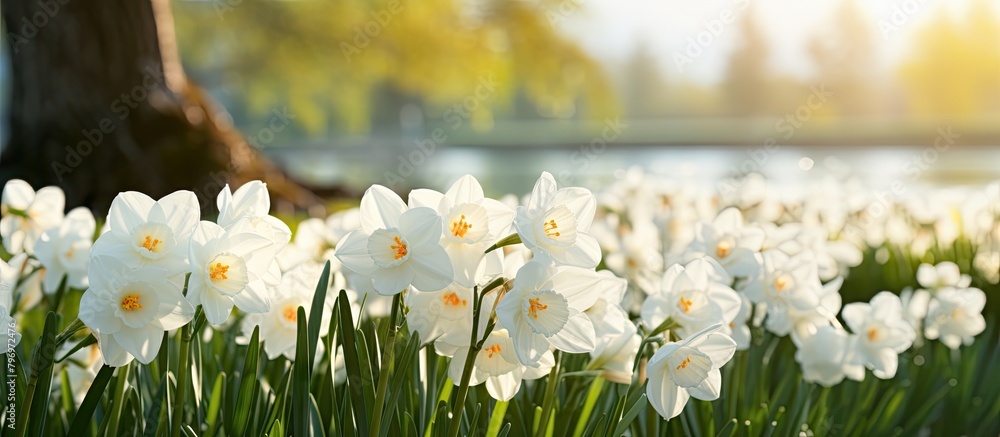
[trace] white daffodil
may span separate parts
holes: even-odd
[[[265,283],[261,275],[266,273],[269,266],[274,260],[264,251],[273,245],[273,241],[257,232],[249,219],[242,219],[226,229],[212,222],[203,221],[197,225],[190,244],[190,256],[191,274],[188,280],[188,300],[195,305],[202,305],[207,321],[213,325],[222,324],[228,319],[234,305],[246,313],[262,313],[268,311],[270,304]]]
[[[682,338],[720,322],[726,325],[734,321],[741,307],[741,298],[727,285],[730,281],[728,274],[714,259],[704,257],[693,260],[684,266],[674,264],[664,273],[659,291],[649,296],[642,304],[641,314],[643,323],[651,330],[670,318],[681,327],[675,330]]]
[[[722,386],[720,368],[730,361],[735,351],[736,343],[728,336],[717,331],[723,326],[716,324],[696,333],[681,341],[667,343],[660,347],[647,364],[646,372],[649,379],[646,390],[647,397],[654,409],[664,418],[669,420],[679,415],[690,398],[710,401],[718,399]]]
[[[199,220],[200,214],[199,204],[194,193],[189,191],[177,191],[156,201],[142,193],[134,192],[122,192],[113,200],[107,219],[110,230],[98,238],[91,251],[92,256],[109,256],[117,258],[130,267],[153,266],[165,269],[169,277],[188,271],[189,242],[193,231]]]
[[[303,307],[307,318],[311,312],[315,288],[322,274],[321,267],[305,264],[283,274],[279,285],[271,289],[270,300],[270,308],[267,312],[250,314],[245,317],[241,325],[244,340],[248,340],[255,326],[260,326],[259,336],[268,359],[272,360],[282,355],[291,360],[295,359],[297,337],[298,307]],[[329,321],[335,297],[334,293],[328,293],[324,308],[320,330],[320,336],[327,334],[329,326]]]
[[[470,287],[484,279],[483,269],[491,262],[493,271],[500,270],[502,252],[494,251],[484,255],[485,249],[508,234],[514,218],[514,210],[498,201],[484,197],[483,190],[478,181],[470,175],[465,175],[457,181],[443,194],[434,190],[421,189],[411,191],[409,198],[409,208],[426,207],[436,210],[443,218],[443,230],[442,245],[448,253],[453,264],[456,282],[460,285]]]
[[[947,288],[937,292],[930,303],[925,321],[924,334],[927,339],[938,339],[951,349],[956,349],[963,344],[968,345],[973,343],[974,337],[984,331],[986,325],[982,312],[986,302],[986,296],[983,291],[976,288]]]
[[[490,333],[476,356],[469,384],[473,386],[485,383],[489,395],[498,401],[508,401],[516,395],[523,379],[534,379],[549,372],[554,365],[554,358],[551,352],[546,351],[545,356],[541,358],[537,369],[527,368],[520,363],[514,351],[514,342],[506,329],[497,329]],[[469,351],[468,345],[455,349],[449,368],[449,376],[456,385],[460,384],[466,357]]]
[[[175,282],[168,280],[168,272],[162,268],[150,266],[131,268],[116,258],[108,256],[96,256],[91,258],[89,269],[89,287],[81,297],[79,319],[97,335],[99,345],[105,361],[109,366],[118,367],[128,363],[134,358],[147,365],[158,353],[164,332],[176,329],[189,322],[194,314],[194,308],[184,297],[179,286]]]
[[[807,311],[813,309],[820,304],[820,297],[823,293],[823,286],[819,279],[817,263],[809,252],[791,257],[779,251],[768,251],[763,254],[764,267],[759,274],[752,277],[743,289],[747,297],[754,303],[767,303],[769,314],[783,311],[787,308],[792,308],[799,311]]]
[[[454,281],[454,272],[450,258],[440,242],[443,227],[441,218],[432,208],[420,207],[409,209],[398,196],[386,187],[374,185],[365,192],[360,205],[362,229],[356,230],[344,237],[336,251],[336,256],[345,267],[371,278],[374,288],[381,294],[388,296],[398,294],[411,285],[422,290],[442,290]]]
[[[357,207],[332,214],[325,220],[317,218],[309,218],[299,223],[291,244],[279,254],[278,261],[283,270],[289,270],[304,262],[310,262],[320,264],[330,261],[332,270],[340,270],[340,263],[335,256],[335,251],[340,241],[349,233],[361,227],[360,212]]]
[[[599,298],[596,304],[585,312],[590,318],[595,327],[596,339],[595,351],[590,352],[591,361],[587,368],[593,370],[599,369],[603,371],[603,377],[610,381],[622,384],[630,384],[633,373],[633,363],[642,340],[637,333],[637,328],[628,318],[628,314],[619,306]]]
[[[587,233],[593,221],[596,209],[596,199],[589,190],[577,187],[557,189],[557,184],[551,174],[544,172],[535,184],[526,206],[518,207],[514,225],[521,240],[530,250],[547,255],[558,264],[588,268],[595,268],[601,260],[601,249],[594,237]]]
[[[34,307],[42,298],[42,279],[40,262],[23,252],[13,256],[7,261],[0,260],[0,306],[4,306],[13,311],[20,311]]]
[[[829,387],[839,384],[845,377],[859,381],[864,379],[864,366],[855,363],[854,354],[857,337],[849,334],[843,330],[827,325],[819,327],[812,335],[795,336],[797,349],[795,356],[796,361],[802,366],[803,380]]]
[[[620,247],[617,251],[609,250],[604,262],[609,269],[628,279],[646,293],[652,293],[656,290],[658,281],[664,266],[664,262],[661,247],[661,239],[658,228],[648,222],[647,224],[633,224],[632,229],[621,236]]]
[[[718,261],[733,277],[748,277],[759,273],[761,265],[758,255],[764,241],[765,235],[763,230],[754,226],[745,226],[740,211],[735,208],[728,208],[719,213],[712,223],[700,222],[695,226],[695,238],[690,244],[687,250],[693,256],[702,255],[711,257]]]
[[[898,296],[888,292],[880,292],[873,297],[869,303],[853,303],[845,305],[841,314],[848,327],[858,336],[856,357],[857,362],[871,368],[877,378],[888,379],[895,375],[898,364],[898,354],[909,348],[912,344],[916,335],[911,325],[904,318],[903,307]]]
[[[583,311],[593,306],[604,291],[607,277],[592,270],[567,266],[555,268],[532,260],[518,271],[513,283],[513,287],[501,300],[496,309],[497,316],[502,325],[509,330],[514,342],[514,347],[520,362],[530,367],[536,367],[542,356],[551,347],[571,353],[592,352],[596,346],[596,336],[593,324]]]
[[[86,288],[88,284],[87,274],[90,252],[96,227],[96,222],[91,212],[86,207],[79,207],[70,211],[61,224],[46,231],[40,236],[35,246],[35,255],[45,268],[45,272],[43,280],[43,289],[45,293],[55,293],[64,277],[68,287],[80,289]]]
[[[259,272],[258,276],[268,285],[275,286],[280,281],[281,271],[275,257],[280,252],[288,245],[291,237],[291,231],[285,223],[269,214],[270,208],[270,197],[265,183],[256,180],[245,183],[233,193],[227,184],[217,197],[217,206],[220,212],[217,222],[221,227],[228,229],[243,219],[248,219],[255,232],[269,239],[272,245],[258,250],[266,253],[266,257],[271,260],[263,271]]]
[[[411,291],[407,293],[406,300],[409,310],[407,314],[407,323],[410,328],[419,334],[419,338],[425,344],[431,343],[439,339],[447,343],[455,345],[467,344],[470,339],[469,332],[472,325],[474,300],[475,296],[472,289],[463,287],[455,283],[441,290],[431,292]]]
[[[58,226],[63,217],[65,205],[65,196],[62,190],[56,186],[43,187],[36,192],[27,182],[17,179],[12,179],[5,184],[0,199],[0,211],[4,215],[0,221],[0,237],[3,241],[3,247],[8,253],[13,254],[24,252],[32,253],[36,241],[43,232],[52,227]]]
[[[972,278],[968,275],[961,274],[958,266],[952,262],[943,262],[936,265],[922,264],[918,267],[917,274],[918,283],[922,286],[933,291],[951,287],[958,288],[965,288],[969,286]]]

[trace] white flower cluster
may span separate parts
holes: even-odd
[[[194,192],[179,191],[156,200],[137,192],[120,193],[113,201],[104,228],[95,241],[96,221],[87,208],[76,208],[64,215],[64,194],[57,187],[45,187],[36,192],[25,181],[13,180],[5,184],[2,201],[3,215],[0,233],[5,249],[15,256],[2,266],[5,289],[2,306],[26,308],[36,302],[30,282],[35,281],[46,294],[56,293],[64,283],[66,288],[86,289],[80,300],[79,318],[96,335],[104,363],[120,367],[134,359],[147,364],[158,354],[164,333],[190,323],[200,305],[208,322],[216,326],[227,322],[234,306],[247,313],[266,313],[272,309],[272,289],[280,289],[282,276],[274,257],[288,244],[291,233],[284,223],[268,214],[270,202],[265,184],[258,182],[247,183],[234,193],[227,187],[218,195],[218,222],[200,221],[200,206]]]
[[[941,195],[926,203],[907,198],[893,204],[865,193],[852,184],[827,181],[796,196],[774,190],[758,175],[721,183],[722,194],[646,175],[634,168],[599,195],[601,212],[592,231],[607,252],[606,267],[630,281],[625,309],[639,314],[647,329],[669,324],[669,342],[656,353],[663,359],[676,358],[667,368],[671,381],[656,385],[656,372],[650,370],[649,398],[659,413],[669,418],[679,414],[688,394],[701,399],[714,399],[718,395],[676,373],[683,371],[689,354],[665,355],[684,344],[697,344],[707,328],[732,337],[738,349],[750,348],[752,327],[761,327],[778,336],[790,335],[798,350],[795,356],[806,380],[829,386],[848,378],[862,380],[866,366],[880,379],[895,376],[899,354],[911,347],[922,330],[925,339],[939,339],[952,349],[972,342],[973,337],[984,330],[984,292],[969,286],[969,276],[962,276],[954,263],[921,266],[917,275],[923,290],[903,292],[903,299],[889,292],[878,293],[869,303],[842,304],[840,288],[850,268],[861,264],[865,249],[877,249],[877,260],[893,244],[907,247],[918,257],[935,247],[949,247],[964,235],[980,247],[976,260],[993,256],[1000,241],[997,183],[986,190],[994,201],[984,203],[979,195],[966,195],[960,216]],[[724,352],[714,356],[706,352],[699,369],[710,369],[725,363],[733,353],[716,345],[707,349]]]

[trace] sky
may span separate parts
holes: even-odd
[[[658,61],[663,72],[670,77],[681,77],[699,83],[718,83],[723,77],[728,56],[734,47],[739,31],[737,20],[722,25],[718,36],[703,47],[703,52],[681,68],[674,62],[675,54],[683,54],[690,41],[708,28],[706,23],[719,20],[727,10],[737,14],[744,10],[753,10],[772,50],[771,66],[786,74],[797,77],[809,77],[812,68],[806,46],[811,38],[831,27],[831,16],[843,0],[711,0],[692,1],[671,0],[565,0],[552,16],[560,29],[579,41],[588,52],[602,62],[619,65],[630,57],[638,47],[645,46]],[[913,32],[938,13],[961,13],[974,0],[855,0],[862,8],[871,23],[876,50],[886,69],[914,49],[911,45]],[[878,29],[881,21],[887,26],[897,22],[899,30],[883,35]],[[988,0],[995,5],[993,10],[1000,15],[1000,0]]]

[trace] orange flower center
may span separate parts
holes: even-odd
[[[297,323],[297,307],[288,306],[283,309],[282,316],[286,321],[293,323]]]
[[[124,310],[131,311],[144,308],[139,301],[139,294],[129,294],[124,297],[121,302],[121,308]]]
[[[494,344],[485,350],[488,352],[488,358],[493,358],[495,354],[499,354],[502,350],[501,346],[498,344]]]
[[[529,315],[537,319],[539,310],[547,310],[547,305],[542,304],[539,302],[541,298],[533,298],[529,300]]]
[[[725,242],[721,242],[717,244],[716,250],[716,254],[718,258],[726,258],[732,251],[732,244]]]
[[[408,251],[407,250],[407,245],[401,241],[400,236],[394,237],[395,244],[389,247],[395,251],[394,259],[398,260],[402,258],[407,255]]]
[[[451,228],[451,232],[453,236],[461,238],[465,238],[464,237],[472,226],[473,225],[465,221],[466,216],[461,214],[460,220],[456,222],[452,222]]]
[[[230,267],[229,265],[225,265],[221,263],[217,263],[210,266],[210,280],[217,280],[221,279],[223,280],[228,279],[227,274]]]
[[[879,332],[877,328],[872,327],[867,330],[867,338],[871,341],[876,341],[879,336]]]
[[[459,298],[456,292],[451,292],[443,295],[442,298],[445,304],[451,306],[467,306],[467,300]]]
[[[685,314],[690,313],[693,303],[690,299],[686,299],[683,297],[681,297],[678,302],[678,306]]]
[[[560,233],[557,231],[558,227],[557,222],[553,219],[543,223],[543,229],[547,237],[559,237]]]
[[[690,357],[688,357],[678,365],[675,369],[675,370],[679,370],[683,368],[686,368],[691,361]]]
[[[158,246],[162,241],[158,239],[152,238],[151,236],[147,235],[144,240],[142,247],[151,252],[155,252],[157,250]]]

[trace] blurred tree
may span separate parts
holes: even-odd
[[[120,191],[139,190],[156,198],[178,189],[195,190],[205,210],[213,210],[215,194],[228,182],[239,184],[248,179],[263,179],[271,185],[272,192],[305,206],[316,202],[312,195],[290,182],[257,155],[211,104],[202,91],[187,80],[177,56],[172,17],[167,0],[115,0],[103,2],[74,2],[3,0],[2,11],[11,58],[12,91],[9,115],[10,136],[0,161],[0,179],[23,178],[36,187],[59,184],[67,194],[67,206],[87,205],[99,214],[107,210],[114,196]]]
[[[932,22],[917,31],[914,47],[918,47],[900,69],[899,74],[908,96],[911,109],[915,114],[925,116],[968,116],[1000,111],[1000,23],[997,19],[997,13],[986,0],[975,0],[964,17],[954,18],[945,11],[936,15]]]
[[[181,46],[188,67],[224,76],[225,87],[240,90],[251,113],[263,114],[286,104],[309,133],[331,132],[370,133],[374,124],[392,106],[418,103],[429,116],[437,116],[478,92],[484,97],[482,84],[496,82],[496,86],[468,115],[473,126],[491,126],[496,111],[515,112],[516,101],[523,97],[534,103],[536,115],[563,118],[612,114],[616,102],[602,70],[576,44],[556,31],[554,24],[575,11],[576,3],[567,1],[443,0],[406,1],[398,0],[361,0],[292,2],[260,0],[216,0],[212,2],[179,2],[175,4]]]
[[[623,67],[623,78],[621,86],[623,97],[623,103],[626,110],[626,115],[631,118],[644,118],[663,117],[669,115],[671,96],[666,74],[658,64],[656,58],[652,55],[648,46],[641,44]]]
[[[877,109],[876,92],[877,74],[871,21],[854,0],[846,0],[841,2],[833,21],[831,28],[816,35],[809,43],[809,51],[816,66],[818,83],[825,85],[836,94],[836,98],[830,101],[833,112],[842,115],[867,115]]]
[[[723,89],[728,108],[724,112],[736,115],[757,115],[767,111],[767,103],[772,101],[769,89],[771,73],[768,68],[769,54],[768,44],[760,29],[755,17],[755,10],[752,4],[743,14],[739,22],[739,33],[737,47],[730,56],[723,85]]]

